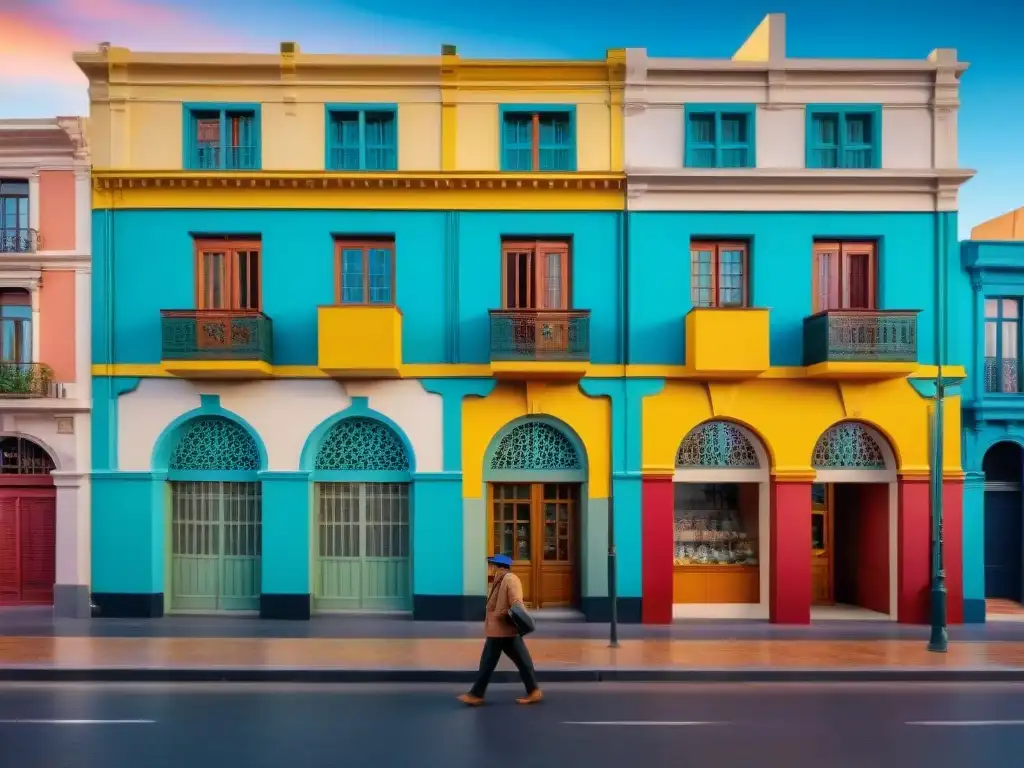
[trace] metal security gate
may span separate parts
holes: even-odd
[[[317,483],[316,488],[316,556],[314,570],[314,596],[318,610],[409,610],[411,601],[411,566],[409,554],[409,485],[402,483]]]
[[[259,482],[179,482],[171,482],[171,544],[170,575],[172,611],[258,611],[261,585],[262,526],[261,491]]]
[[[0,496],[0,605],[25,604],[52,604],[55,578],[55,500],[53,491],[43,491],[36,495]]]

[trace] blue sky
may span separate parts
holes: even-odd
[[[960,121],[961,165],[979,171],[961,194],[961,234],[979,222],[1024,204],[1024,128],[1024,4],[1013,0],[975,0],[967,5],[943,0],[860,0],[851,12],[840,3],[797,0],[766,5],[758,0],[734,0],[728,4],[657,0],[565,0],[536,4],[528,22],[509,23],[509,3],[462,0],[428,3],[417,0],[311,0],[289,3],[267,0],[0,0],[0,117],[80,113],[87,108],[85,84],[67,64],[70,48],[90,48],[101,39],[142,50],[224,50],[226,45],[273,52],[280,40],[295,40],[308,52],[360,52],[435,53],[442,42],[456,44],[463,56],[600,58],[609,47],[645,47],[652,56],[729,57],[767,12],[786,12],[789,56],[923,58],[935,47],[954,47],[971,66],[962,80]]]

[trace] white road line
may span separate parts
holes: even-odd
[[[640,727],[653,726],[695,726],[722,725],[726,723],[714,721],[563,721],[563,724],[570,725],[593,726],[636,726]]]
[[[19,724],[42,725],[125,725],[156,724],[155,720],[101,720],[79,719],[0,719],[0,724]]]
[[[1024,726],[1024,720],[978,720],[974,721],[912,721],[904,723],[910,726],[935,727],[976,727],[999,726]]]

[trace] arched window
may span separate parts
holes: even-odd
[[[812,466],[817,469],[851,469],[878,470],[886,468],[885,454],[882,448],[870,430],[862,424],[854,422],[842,422],[831,427],[817,440],[812,456]]]
[[[33,441],[25,438],[13,436],[0,437],[0,474],[15,475],[43,475],[52,472],[55,468],[54,462],[46,450]]]
[[[339,471],[350,470],[377,471],[410,471],[410,460],[404,444],[397,434],[387,425],[373,418],[357,416],[343,419],[333,426],[325,437],[316,457],[315,470]]]
[[[709,421],[699,425],[690,431],[679,446],[676,458],[676,467],[681,468],[732,468],[755,469],[759,467],[759,462],[755,448],[745,433],[736,425],[723,421]]]
[[[491,460],[490,468],[494,470],[582,470],[582,462],[573,444],[564,434],[554,427],[545,423],[533,421],[517,425],[502,437]]]

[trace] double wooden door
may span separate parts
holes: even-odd
[[[0,605],[23,604],[52,604],[55,575],[55,497],[53,489],[39,491],[26,491],[16,494],[6,490],[0,498]]]
[[[491,502],[489,552],[507,554],[513,561],[512,571],[518,575],[523,583],[524,599],[530,607],[570,607],[579,601],[579,485],[560,483],[497,483],[490,487]]]

